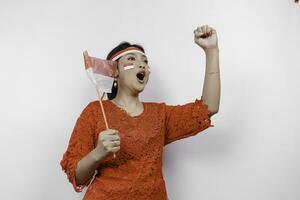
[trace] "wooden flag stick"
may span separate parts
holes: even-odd
[[[103,94],[101,98],[100,96],[99,89],[97,85],[96,84],[96,88],[98,96],[98,97],[102,112],[106,128],[106,130],[109,129],[106,116],[102,102],[103,97],[105,93],[103,91]],[[116,154],[114,152],[114,160],[116,158]]]

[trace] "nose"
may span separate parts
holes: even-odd
[[[145,66],[140,65],[139,68],[141,68],[145,69]]]

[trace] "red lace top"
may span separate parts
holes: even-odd
[[[76,192],[82,192],[83,188],[88,186],[85,194],[83,200],[126,200],[135,200],[139,199],[148,200],[165,200],[168,198],[162,171],[162,159],[163,147],[168,144],[186,137],[193,136],[209,127],[212,127],[210,117],[211,112],[208,110],[208,106],[201,100],[195,99],[195,101],[181,105],[166,105],[165,103],[149,102],[143,102],[144,110],[140,115],[132,117],[119,107],[109,100],[103,100],[103,104],[107,118],[109,128],[115,129],[119,130],[121,144],[120,149],[116,154],[116,159],[113,158],[113,152],[102,160],[99,167],[93,176],[82,185],[76,184],[74,174],[77,163],[87,154],[96,147],[99,133],[105,129],[105,125],[101,110],[99,101],[92,101],[86,106],[78,118],[70,138],[66,152],[64,153],[60,164]]]

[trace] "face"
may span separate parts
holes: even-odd
[[[125,55],[120,58],[118,62],[118,70],[117,74],[118,78],[118,90],[121,89],[128,89],[133,92],[136,93],[143,91],[148,81],[150,73],[150,68],[148,65],[148,61],[146,56],[140,53],[136,52],[132,52]]]

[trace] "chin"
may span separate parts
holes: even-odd
[[[139,92],[141,92],[145,89],[145,85],[141,85],[136,87],[135,86],[135,90]]]
[[[144,89],[144,85],[143,87],[137,88],[136,89],[138,92],[142,92]]]

